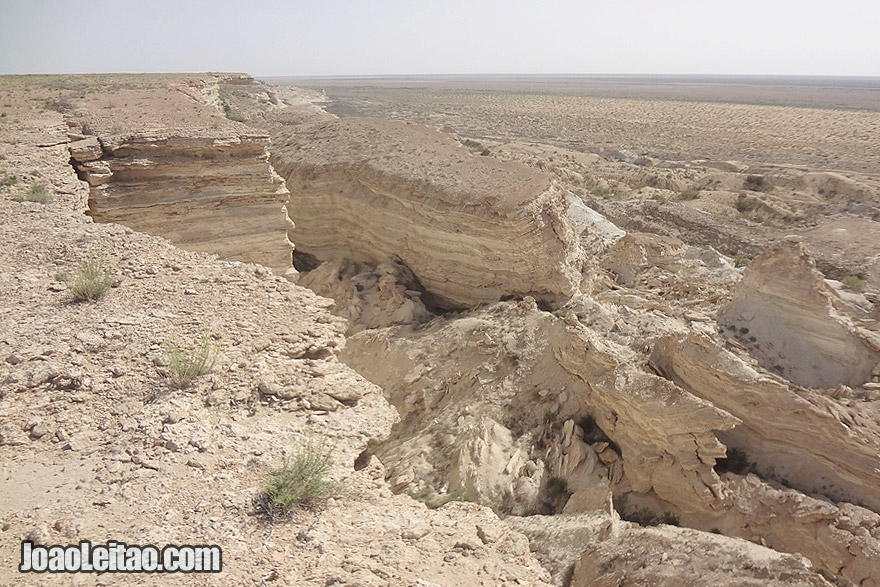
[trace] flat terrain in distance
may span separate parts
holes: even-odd
[[[464,136],[497,140],[527,140],[592,152],[621,149],[670,160],[716,159],[758,163],[789,164],[823,170],[880,173],[880,78],[725,76],[498,76],[436,76],[325,78],[267,78],[265,82],[325,90],[331,102],[326,109],[341,116],[377,116],[441,126]]]

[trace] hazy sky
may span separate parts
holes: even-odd
[[[489,1],[472,0],[428,1],[379,0],[125,1],[0,0],[0,73],[138,72],[241,71],[259,76],[444,73],[666,73],[880,75],[880,2],[876,0],[747,0],[720,2],[711,0]]]

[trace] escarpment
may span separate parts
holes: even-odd
[[[521,165],[473,155],[451,136],[425,126],[375,119],[332,119],[294,126],[272,125],[272,162],[291,190],[289,211],[297,226],[290,234],[299,251],[323,261],[340,257],[377,264],[392,260],[404,263],[440,306],[469,306],[498,299],[505,295],[532,295],[541,299],[562,300],[579,291],[589,282],[584,272],[587,263],[574,228],[567,215],[569,205],[564,191],[553,185],[545,173]]]
[[[136,230],[163,237],[188,250],[215,253],[222,259],[262,263],[282,275],[291,270],[291,246],[286,231],[292,226],[284,206],[289,195],[283,181],[268,164],[268,135],[224,117],[218,109],[205,102],[215,94],[219,78],[174,78],[163,87],[123,84],[115,91],[82,97],[68,117],[75,141],[70,144],[71,157],[78,174],[89,184],[88,213],[98,222],[118,222]]]

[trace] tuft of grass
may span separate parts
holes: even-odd
[[[700,189],[686,189],[681,191],[679,195],[679,200],[694,200],[700,197]]]
[[[218,94],[221,106],[225,116],[227,119],[238,122],[245,122],[245,118],[241,115],[233,110],[229,102],[231,95],[227,90],[221,89]]]
[[[44,183],[40,182],[31,185],[29,189],[25,192],[14,195],[12,199],[17,202],[35,202],[43,204],[49,203],[51,199],[51,196]]]
[[[332,458],[334,446],[328,446],[325,438],[319,443],[310,437],[292,457],[285,456],[280,467],[270,472],[266,478],[263,491],[256,499],[256,506],[274,521],[285,519],[298,508],[314,506],[331,492],[335,485],[326,478],[333,463]]]
[[[606,199],[610,199],[614,198],[616,194],[614,190],[608,189],[594,188],[591,192],[592,195]]]
[[[175,342],[166,342],[165,348],[172,380],[176,387],[180,389],[186,388],[197,378],[210,372],[216,363],[220,349],[219,343],[213,341],[209,332],[204,331],[198,344],[187,347],[181,347]]]
[[[68,287],[75,301],[79,302],[88,301],[96,301],[105,295],[113,285],[114,281],[100,260],[92,256],[81,263],[75,277],[71,280],[67,275],[56,274],[55,279],[64,281]]]
[[[866,280],[862,275],[852,274],[844,277],[841,281],[845,288],[856,292],[863,293],[866,287]]]
[[[0,186],[13,186],[17,184],[19,180],[18,176],[14,174],[4,173],[0,173]]]
[[[746,254],[738,254],[732,257],[735,267],[739,268],[747,266],[751,261],[752,257]]]

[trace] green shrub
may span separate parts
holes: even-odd
[[[26,201],[31,202],[35,202],[43,204],[49,203],[51,197],[44,183],[39,182],[31,185],[27,192],[16,194],[12,199],[17,202],[22,202]]]
[[[17,184],[19,180],[18,176],[14,174],[0,173],[0,186],[13,186]]]
[[[846,288],[853,291],[861,293],[865,291],[866,284],[866,280],[862,276],[855,274],[845,276],[841,281]]]
[[[172,380],[176,387],[183,389],[187,387],[198,377],[209,373],[213,368],[219,355],[220,345],[214,341],[206,330],[202,335],[200,342],[194,346],[182,347],[174,342],[166,342],[165,348]]]
[[[319,443],[310,437],[301,448],[291,457],[285,456],[281,467],[270,472],[265,481],[263,491],[256,501],[258,507],[274,520],[283,519],[298,507],[307,507],[315,505],[320,499],[327,496],[333,488],[333,484],[326,478],[332,464],[333,445],[328,447],[325,438]]]
[[[73,297],[77,302],[98,300],[106,294],[115,282],[104,267],[102,262],[98,259],[91,257],[81,263],[75,276],[72,281],[67,276],[59,274],[54,278],[64,280]]]

